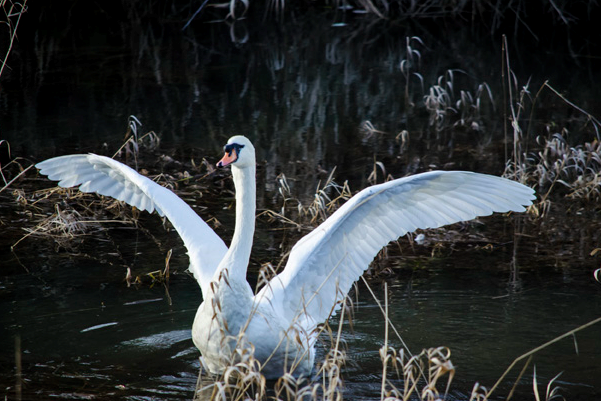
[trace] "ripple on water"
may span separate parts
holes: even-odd
[[[136,338],[131,340],[123,341],[120,346],[127,347],[132,347],[162,349],[166,349],[170,348],[174,345],[191,339],[191,334],[190,330],[175,330],[167,332],[157,333],[148,336]]]

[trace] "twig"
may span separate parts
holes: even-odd
[[[208,0],[205,0],[202,5],[201,5],[187,22],[182,29],[183,32],[191,23],[205,6],[208,2]]]
[[[592,115],[576,105],[568,100],[555,89],[547,83],[549,82],[547,80],[543,85],[549,88],[553,92],[561,99],[569,105],[587,116],[592,122],[597,135],[597,139],[601,141],[601,137],[599,131],[599,127],[601,127],[601,121],[600,121]]]
[[[22,175],[30,169],[34,165],[30,165],[11,180],[4,186],[1,188],[0,189],[0,193],[6,189],[12,183],[16,180]]]
[[[384,285],[385,299],[385,314],[387,318],[385,324],[385,335],[384,344],[383,349],[384,347],[385,352],[383,360],[383,368],[381,386],[381,401],[384,401],[385,397],[385,389],[387,370],[387,365],[386,356],[388,352],[388,329],[389,325],[388,318],[388,295],[387,284],[385,281]]]
[[[20,11],[13,13],[12,10],[15,5],[11,3],[10,11],[7,15],[7,20],[6,24],[9,26],[10,34],[9,47],[3,60],[0,69],[0,77],[5,67],[15,39],[17,30],[22,14],[27,11],[26,4],[28,0],[24,0],[23,4],[19,4],[21,7]],[[13,30],[13,28],[10,22],[10,17],[14,16],[18,16],[17,21]],[[4,5],[4,2],[1,4]]]
[[[574,334],[575,333],[589,327],[601,322],[601,317],[600,317],[565,333],[531,350],[515,359],[505,371],[501,377],[497,381],[488,393],[487,391],[486,398],[489,399],[491,395],[501,382],[518,362],[522,360],[559,341]]]

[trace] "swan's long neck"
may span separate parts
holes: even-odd
[[[227,270],[228,276],[228,280],[242,281],[246,284],[246,273],[252,247],[255,227],[256,195],[255,170],[254,164],[252,167],[240,168],[232,166],[232,173],[236,194],[236,217],[234,234],[228,251],[220,264],[217,273],[217,277],[223,270]]]

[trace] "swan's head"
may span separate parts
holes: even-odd
[[[244,136],[238,135],[230,138],[224,148],[225,156],[217,163],[217,167],[223,167],[231,164],[234,167],[243,168],[253,166],[255,165],[255,150],[249,139]]]

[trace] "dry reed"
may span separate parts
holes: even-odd
[[[506,95],[505,109],[505,133],[506,143],[512,143],[511,157],[506,156],[507,161],[504,176],[535,187],[542,195],[538,204],[533,207],[537,214],[543,215],[550,205],[549,195],[560,185],[567,189],[566,195],[571,198],[592,201],[601,200],[601,121],[586,111],[569,101],[547,82],[543,83],[534,96],[531,94],[529,81],[520,88],[516,77],[511,68],[507,46],[507,39],[503,37],[503,68],[505,80],[504,91]],[[538,99],[546,90],[581,115],[583,129],[590,140],[574,146],[569,144],[570,131],[566,126],[547,124],[544,128],[545,133],[532,138],[531,132],[540,130],[533,127],[535,109]],[[508,124],[511,126],[511,141],[507,140],[510,136]]]
[[[27,0],[23,0],[23,2],[16,2],[12,0],[0,0],[0,7],[4,15],[2,20],[0,22],[8,28],[8,45],[6,52],[3,56],[0,67],[0,78],[5,68],[15,40],[17,36],[17,30],[22,16],[27,10]]]

